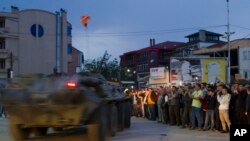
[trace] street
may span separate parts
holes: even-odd
[[[132,121],[132,125],[130,129],[126,129],[125,131],[117,133],[116,137],[108,138],[107,137],[107,141],[184,141],[182,140],[189,141],[229,141],[229,134],[222,134],[218,132],[206,131],[199,131],[186,129],[182,129],[179,127],[174,126],[170,126],[158,123],[154,121],[149,121],[145,119],[139,118],[134,118],[133,116]],[[33,139],[29,139],[29,141],[67,141],[71,140],[76,141],[85,141],[86,136],[81,133],[85,131],[80,130],[73,133],[68,132],[63,134],[51,134],[45,137],[37,138]],[[0,141],[12,141],[12,140],[8,133],[8,124],[5,118],[0,118]]]

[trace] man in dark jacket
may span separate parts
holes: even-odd
[[[238,91],[233,92],[235,93],[234,97],[235,95],[235,105],[236,115],[237,121],[238,123],[236,124],[247,124],[247,119],[245,114],[246,108],[246,103],[247,93],[245,89],[243,84],[239,84],[239,86]]]
[[[250,125],[250,87],[247,88],[247,92],[248,96],[247,94],[246,107],[246,112],[245,113],[247,116],[248,125]]]
[[[169,94],[169,112],[171,124],[169,125],[175,125],[175,123],[178,127],[180,124],[180,117],[179,102],[179,96],[177,90],[177,88],[173,86],[172,89],[172,90]]]
[[[232,124],[236,124],[238,123],[236,117],[236,111],[235,107],[236,103],[235,105],[236,101],[235,96],[237,94],[233,93],[238,90],[238,83],[237,85],[236,83],[232,85],[231,88],[231,93],[230,91],[231,97],[229,107],[229,116],[231,123]]]
[[[215,113],[215,127],[217,131],[221,131],[222,130],[222,126],[219,115],[219,102],[216,102]],[[216,96],[221,95],[222,95],[222,89],[224,85],[222,84],[220,84],[216,86],[216,88],[215,92]]]
[[[215,93],[215,91],[213,87],[211,87],[208,89],[208,93],[206,97],[205,95],[205,99],[204,99],[207,105],[206,114],[205,119],[204,130],[208,130],[208,124],[210,121],[210,129],[212,130],[216,130],[214,129],[215,121],[214,117],[215,113],[215,110],[217,102],[217,97]]]
[[[192,97],[193,90],[192,86],[185,86],[184,94],[183,97],[184,105],[184,109],[182,119],[182,128],[185,128],[186,126],[186,125],[190,127],[191,125],[190,118],[191,120],[191,112],[192,100],[191,95]]]

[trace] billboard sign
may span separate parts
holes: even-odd
[[[165,78],[165,67],[160,67],[156,68],[150,68],[150,78],[153,79]]]
[[[224,58],[181,58],[175,57],[177,58],[171,58],[170,63],[171,83],[174,85],[179,85],[185,83],[194,83],[199,82],[214,83],[219,81],[222,82],[226,82],[226,59]]]

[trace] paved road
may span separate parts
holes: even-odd
[[[229,134],[222,134],[217,132],[207,131],[196,131],[185,129],[181,129],[180,127],[170,126],[165,125],[144,119],[140,118],[132,118],[132,127],[129,129],[124,130],[126,131],[120,132],[117,135],[117,136],[110,138],[107,139],[107,141],[202,141],[229,141]],[[86,136],[82,134],[82,129],[74,133],[58,134],[52,134],[45,138],[41,138],[31,139],[28,141],[67,141],[71,140],[76,141],[86,141]],[[0,141],[12,141],[11,138],[8,133],[7,124],[6,119],[4,119],[0,118]]]

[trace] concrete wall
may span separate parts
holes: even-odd
[[[56,66],[56,36],[57,38],[56,29],[56,14],[47,11],[34,9],[22,10],[15,9],[14,12],[6,13],[0,13],[1,16],[5,17],[5,27],[9,32],[4,35],[0,35],[0,37],[4,37],[6,49],[0,51],[0,58],[6,58],[6,73],[8,68],[10,68],[10,60],[8,56],[11,52],[13,55],[13,68],[14,74],[25,73],[36,73],[51,74]],[[68,44],[71,44],[71,36],[67,36],[67,26],[71,24],[67,20],[67,12],[62,9],[59,13],[60,18],[59,29],[59,47],[60,52],[58,53],[60,56],[60,68],[59,72],[68,72],[68,66],[69,56],[67,53],[67,48]],[[31,29],[32,25],[40,25],[43,29],[43,36],[39,37],[36,34],[35,36],[31,34]],[[8,76],[1,74],[1,77]],[[38,30],[37,26],[36,26],[36,33]]]
[[[38,10],[23,10],[25,11],[20,11],[19,16],[19,44],[20,50],[19,54],[20,66],[20,73],[40,73],[49,74],[53,72],[53,68],[55,67],[55,53],[56,55],[55,48],[56,44],[55,43],[56,39],[55,28],[56,27],[55,22],[55,15],[50,13]],[[41,37],[34,37],[31,33],[31,26],[34,24],[38,24],[42,26],[44,30],[44,35]]]
[[[242,78],[249,80],[250,78],[250,47],[240,47],[239,50],[238,61],[239,59],[239,71]]]
[[[68,25],[67,20],[67,15],[66,11],[62,10],[61,11],[61,15],[62,19],[61,24],[61,50],[62,51],[61,54],[61,60],[62,58],[61,65],[61,72],[68,72],[68,61],[67,52],[68,42],[67,29]]]
[[[82,64],[83,65],[81,61],[81,58],[83,54],[82,52],[78,50],[73,47],[72,48],[72,63],[71,61],[68,65],[68,73],[71,74],[75,74],[77,72],[77,68],[82,68]]]
[[[199,43],[198,44],[198,48],[205,48],[214,44],[216,43],[201,42]]]

